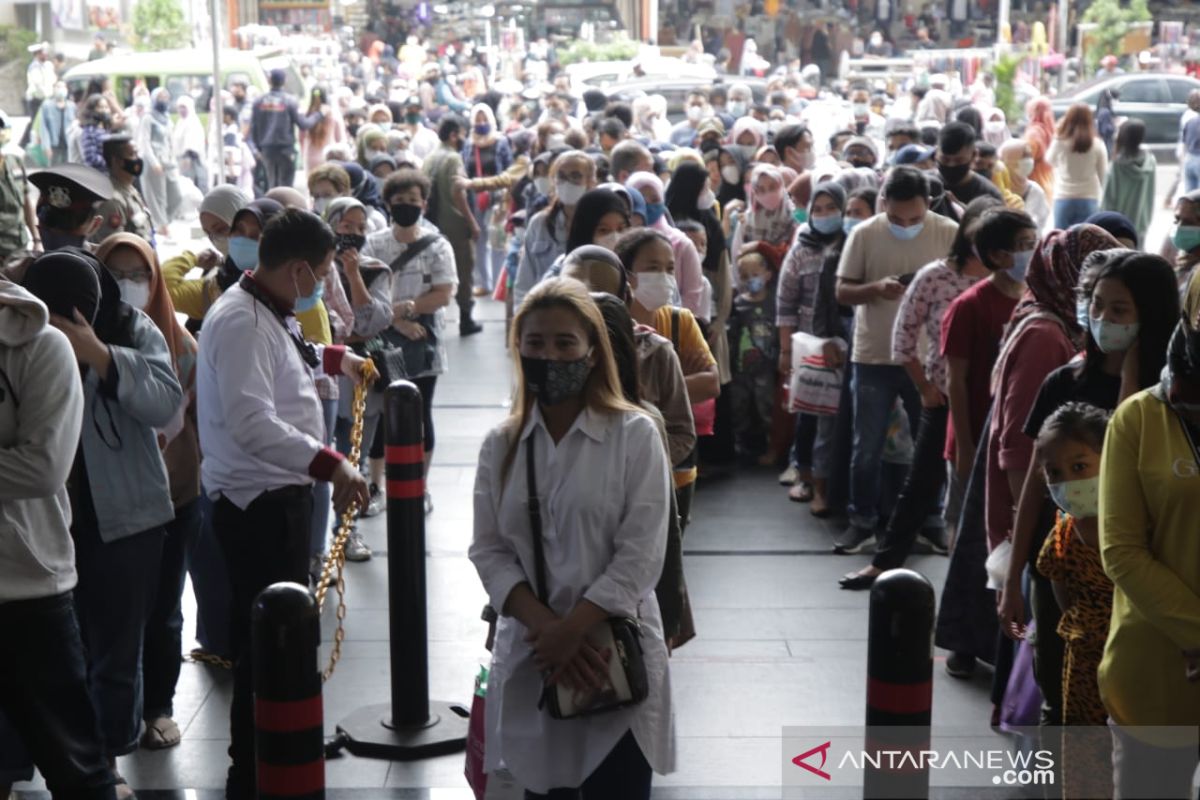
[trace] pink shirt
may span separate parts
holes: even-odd
[[[685,233],[671,226],[664,220],[660,220],[654,227],[668,239],[672,247],[675,260],[675,278],[681,297],[681,306],[691,311],[699,319],[707,322],[711,317],[711,308],[704,308],[704,294],[702,263],[695,246]]]
[[[986,517],[989,551],[1011,536],[1017,499],[1013,496],[1005,472],[1012,470],[1027,470],[1032,463],[1034,442],[1023,430],[1043,382],[1050,372],[1068,362],[1077,351],[1060,324],[1054,320],[1037,318],[1027,323],[1014,340],[1001,368],[994,395],[987,458],[986,493]]]
[[[942,319],[953,300],[976,282],[978,278],[966,276],[945,265],[944,261],[939,260],[920,269],[903,297],[893,329],[892,358],[897,362],[922,361],[926,378],[943,393],[948,393],[948,371],[945,358],[941,355],[940,344]],[[922,330],[925,335],[922,343]]]

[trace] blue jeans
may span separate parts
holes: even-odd
[[[911,426],[920,416],[920,396],[903,367],[896,365],[878,365],[854,363],[852,369],[851,390],[853,401],[853,434],[849,512],[852,525],[874,530],[879,518],[882,476],[882,458],[892,409],[898,397],[903,401]]]
[[[332,487],[330,482],[316,481],[313,486],[313,508],[310,547],[310,556],[320,556],[324,553],[326,538],[330,523]],[[322,399],[321,401],[325,424],[326,437],[325,444],[333,444],[335,427],[337,420],[338,399]]]
[[[212,654],[228,659],[232,651],[229,628],[231,591],[226,565],[213,529],[213,501],[202,488],[198,504],[200,516],[200,528],[193,544],[187,554],[187,568],[193,584],[193,589],[197,605],[196,638],[202,649]]]
[[[1195,155],[1189,154],[1185,158],[1182,168],[1185,188],[1185,192],[1190,192],[1200,187],[1200,154]]]
[[[1056,228],[1064,230],[1074,225],[1082,223],[1099,209],[1098,199],[1072,198],[1070,199],[1055,199],[1054,204],[1054,224]]]
[[[87,667],[72,596],[70,592],[55,596],[0,604],[0,641],[19,646],[19,653],[0,660],[0,784],[32,777],[31,759],[42,773],[53,796],[109,800],[116,796],[103,751],[96,713],[88,696]]]

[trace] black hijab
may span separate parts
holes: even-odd
[[[26,289],[43,301],[51,312],[73,321],[76,308],[92,326],[100,340],[106,344],[128,347],[133,345],[133,309],[120,300],[120,288],[111,274],[91,252],[75,247],[66,247],[43,254],[29,265],[23,284]]]
[[[747,161],[739,152],[727,147],[720,147],[718,158],[718,166],[720,166],[719,154],[727,154],[732,157],[738,166],[740,173],[740,178],[737,184],[728,183],[722,174],[722,181],[716,197],[724,209],[732,200],[746,201],[746,196],[744,186],[746,175],[748,170]]]
[[[720,222],[712,208],[702,210],[697,207],[698,200],[707,185],[710,177],[707,169],[690,160],[683,160],[678,166],[666,190],[665,203],[675,221],[692,220],[704,226],[707,238],[707,248],[703,263],[703,269],[712,273],[719,269],[721,256],[727,246]]]
[[[813,249],[823,249],[833,244],[846,235],[840,225],[837,230],[828,234],[824,234],[817,231],[811,226],[811,222],[806,222],[800,229],[799,234],[800,242],[806,247]],[[845,213],[847,202],[847,195],[844,188],[838,183],[831,181],[827,181],[818,184],[812,191],[808,209],[809,220],[811,221],[812,209],[817,198],[822,195],[830,197],[836,204],[840,212]]]

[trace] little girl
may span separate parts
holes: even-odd
[[[1064,798],[1111,798],[1111,743],[1105,728],[1107,713],[1100,698],[1097,676],[1112,613],[1113,585],[1104,572],[1098,547],[1098,505],[1100,464],[1108,413],[1086,403],[1070,402],[1057,409],[1044,423],[1036,440],[1037,455],[1052,499],[1061,510],[1052,534],[1045,539],[1037,561],[1037,569],[1051,581],[1054,595],[1062,611],[1057,631],[1066,644],[1062,681],[1063,708],[1062,781]],[[1092,726],[1072,731],[1069,726]]]

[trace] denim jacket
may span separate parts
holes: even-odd
[[[84,376],[84,412],[82,432],[82,449],[101,539],[109,543],[164,524],[174,518],[167,471],[158,443],[157,430],[171,422],[182,402],[183,394],[172,364],[166,341],[152,320],[144,312],[134,311],[131,347],[109,345],[113,365],[103,380],[90,368]]]

